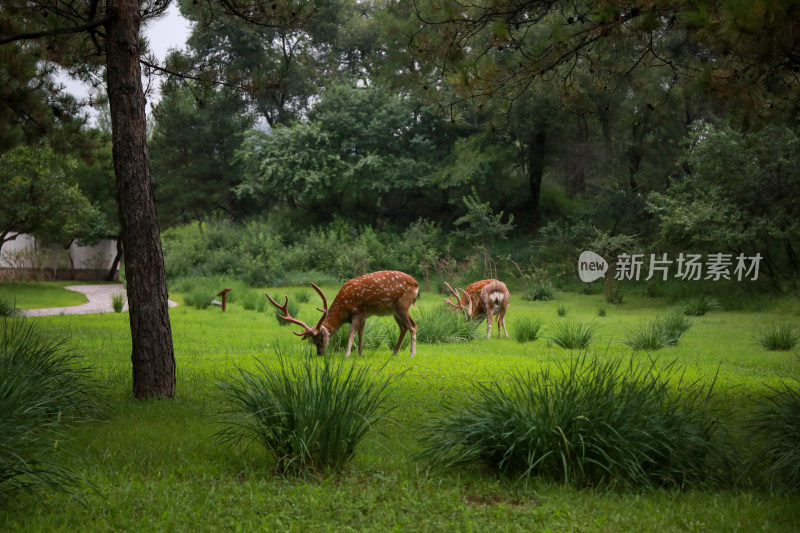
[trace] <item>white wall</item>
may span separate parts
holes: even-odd
[[[78,246],[73,243],[69,249],[69,256],[63,248],[48,246],[36,241],[32,236],[22,234],[12,241],[5,243],[0,251],[0,268],[27,268],[70,269],[70,255],[73,263],[75,270],[109,270],[116,255],[116,242],[112,240],[104,240],[94,246]],[[41,258],[42,263],[38,265],[31,263],[34,256]],[[27,258],[24,264],[20,263]]]

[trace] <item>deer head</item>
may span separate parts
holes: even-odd
[[[280,318],[286,321],[303,327],[305,331],[292,333],[304,339],[310,339],[312,343],[316,346],[318,355],[324,355],[332,333],[322,325],[328,314],[328,306],[327,299],[324,293],[318,286],[311,282],[310,284],[320,296],[323,302],[323,309],[317,309],[323,313],[317,324],[312,328],[303,322],[291,316],[288,310],[288,296],[285,297],[284,305],[280,305],[273,300],[267,292],[266,295],[270,302],[278,309],[284,313]]]
[[[463,294],[462,298],[446,281],[444,283],[452,294],[451,300],[445,299],[445,303],[450,306],[450,310],[457,311],[462,311],[468,319],[472,316],[473,309],[472,304],[472,300],[469,294],[461,288],[457,289]]]

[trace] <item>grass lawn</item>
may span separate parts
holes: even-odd
[[[0,282],[0,298],[14,304],[18,309],[33,309],[63,307],[79,305],[87,302],[86,295],[70,290],[64,290],[65,286],[79,285],[83,283],[72,281],[59,281],[55,282]]]
[[[716,379],[717,406],[725,409],[733,438],[747,448],[742,432],[747,414],[773,386],[800,375],[800,349],[770,353],[754,345],[753,330],[757,325],[779,323],[799,324],[796,310],[778,312],[714,311],[697,319],[678,346],[636,355],[619,340],[629,330],[670,310],[663,301],[626,295],[625,304],[614,306],[603,303],[601,295],[561,293],[551,302],[529,302],[512,293],[507,320],[512,339],[479,340],[461,344],[439,345],[419,344],[417,357],[409,358],[407,348],[392,359],[389,347],[350,357],[352,365],[369,365],[376,372],[405,375],[389,389],[393,423],[384,422],[356,451],[356,457],[343,474],[294,478],[277,475],[263,450],[222,447],[212,439],[223,404],[214,384],[238,367],[253,369],[255,358],[273,364],[278,349],[291,358],[300,358],[299,342],[288,327],[280,327],[271,312],[246,311],[234,301],[223,314],[217,306],[201,311],[182,305],[170,311],[178,372],[178,394],[174,400],[132,401],[128,313],[35,318],[47,332],[66,337],[69,345],[83,355],[109,389],[108,419],[80,426],[55,445],[52,451],[90,483],[79,495],[83,503],[68,495],[42,491],[42,501],[24,494],[0,501],[0,531],[417,531],[797,531],[800,526],[800,498],[751,489],[625,491],[570,488],[540,481],[507,479],[476,468],[440,472],[415,458],[420,425],[440,414],[442,402],[457,402],[474,394],[473,383],[507,379],[509,371],[536,371],[575,355],[547,340],[549,327],[559,321],[558,307],[566,307],[566,318],[595,322],[600,330],[587,352],[601,358],[657,358],[665,363],[676,361],[686,369],[683,384]],[[522,344],[513,340],[514,321],[524,316],[541,318],[544,323],[539,340]],[[316,322],[316,295],[298,311],[300,320]],[[442,296],[426,293],[416,302],[419,308],[442,305]],[[38,307],[28,304],[28,289],[17,298],[19,307]],[[302,289],[282,288],[270,292],[276,298]],[[14,284],[0,284],[3,295]],[[336,288],[325,287],[330,297]]]

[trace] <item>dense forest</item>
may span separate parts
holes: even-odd
[[[590,249],[613,263],[620,254],[653,257],[724,254],[733,283],[737,257],[760,258],[759,283],[736,285],[761,290],[794,290],[800,275],[800,100],[800,12],[794,2],[762,0],[678,3],[665,1],[566,2],[507,0],[466,4],[453,0],[315,0],[255,2],[248,9],[220,8],[214,1],[180,1],[181,14],[193,23],[185,49],[174,51],[163,63],[142,54],[144,72],[163,94],[147,123],[150,166],[168,279],[192,275],[227,275],[258,286],[346,278],[380,268],[400,268],[423,280],[502,275],[531,297],[550,284],[577,286],[577,257]],[[111,125],[102,98],[92,102],[100,119],[88,121],[84,103],[71,99],[55,81],[57,67],[102,86],[92,54],[74,53],[93,38],[92,31],[68,41],[56,34],[38,41],[16,41],[0,47],[3,82],[0,86],[0,246],[16,232],[27,232],[55,242],[90,241],[120,233],[111,149]],[[144,18],[158,15],[169,2],[141,2]],[[9,9],[0,18],[6,28],[13,28],[25,10]],[[655,282],[638,286],[658,292]]]

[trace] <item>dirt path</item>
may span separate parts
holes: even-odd
[[[85,285],[67,286],[66,289],[84,294],[87,298],[88,302],[84,304],[75,306],[52,308],[23,310],[24,315],[30,317],[43,316],[99,313],[113,312],[112,295],[116,293],[126,294],[123,284],[104,284],[102,285]],[[177,302],[169,301],[169,306],[173,307],[177,306]],[[128,311],[127,301],[122,311]]]

